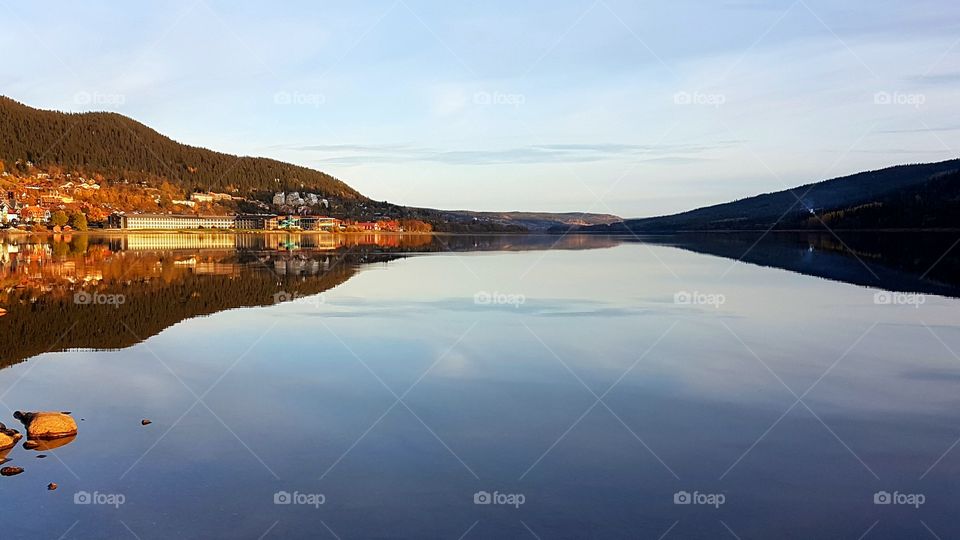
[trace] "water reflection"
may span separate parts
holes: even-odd
[[[828,238],[666,238],[536,237],[434,237],[392,247],[370,244],[311,249],[311,236],[213,238],[203,247],[163,242],[133,250],[125,238],[80,237],[8,242],[3,261],[4,304],[13,310],[0,324],[10,350],[30,360],[0,371],[2,402],[28,410],[72,410],[80,420],[80,438],[40,460],[19,448],[8,456],[26,472],[3,481],[0,503],[16,516],[44,511],[44,520],[9,520],[4,537],[58,537],[68,530],[76,537],[209,538],[255,537],[313,538],[328,527],[342,538],[517,538],[634,538],[715,538],[729,535],[721,520],[741,537],[858,538],[877,521],[868,538],[901,538],[925,535],[920,518],[944,538],[960,534],[955,512],[960,455],[951,452],[960,422],[956,350],[960,350],[956,299],[933,296],[921,307],[875,305],[871,290],[845,284],[874,279],[859,259],[886,281],[882,286],[951,284],[935,263],[944,252]],[[873,505],[873,494],[882,489],[925,494],[929,503],[919,509]],[[473,504],[475,492],[523,493],[527,502],[519,508]],[[723,306],[677,305],[674,294],[681,290],[725,293]],[[673,504],[677,491],[725,494],[721,508]],[[124,495],[127,503],[117,508],[73,504],[73,494],[80,492]],[[275,505],[280,492],[325,493],[324,506]],[[523,304],[476,303],[476,292],[526,295]],[[75,304],[73,294],[97,292],[105,303]],[[61,486],[54,494],[43,489],[51,480]]]
[[[726,234],[695,234],[635,237],[612,237],[589,235],[547,236],[532,235],[470,236],[375,234],[204,234],[147,233],[126,235],[70,235],[0,238],[0,335],[15,336],[0,353],[0,365],[5,366],[44,352],[78,348],[112,349],[126,347],[149,337],[182,320],[238,307],[261,306],[317,295],[349,280],[365,265],[387,263],[400,257],[446,252],[604,249],[626,243],[661,244],[763,266],[770,266],[849,283],[892,290],[960,296],[960,249],[955,249],[956,235],[931,233],[917,236],[848,234],[841,238],[826,233]]]

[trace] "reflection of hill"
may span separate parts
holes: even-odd
[[[171,282],[147,281],[98,287],[97,294],[123,294],[124,301],[120,306],[75,304],[73,293],[33,296],[33,291],[23,289],[10,295],[6,304],[9,313],[0,319],[0,335],[17,337],[5,342],[0,364],[6,366],[47,351],[78,348],[115,349],[129,346],[183,320],[238,307],[274,304],[275,295],[282,292],[299,296],[318,294],[344,282],[355,274],[356,267],[342,263],[326,273],[305,278],[280,279],[269,271],[246,272],[238,279],[233,276],[207,275],[189,275]]]
[[[76,348],[113,349],[127,347],[156,334],[183,320],[239,307],[271,305],[278,294],[286,293],[285,298],[315,295],[343,283],[356,273],[359,261],[350,256],[342,259],[332,256],[311,257],[287,254],[257,254],[227,251],[216,257],[206,254],[175,257],[152,253],[138,255],[128,251],[100,259],[79,255],[44,261],[41,256],[49,250],[42,246],[38,251],[21,248],[13,265],[4,265],[6,287],[0,294],[0,303],[8,312],[0,318],[0,334],[6,337],[0,358],[0,365],[7,366],[41,353]],[[389,255],[363,255],[363,262],[387,261],[396,257]],[[87,301],[95,294],[100,296],[90,304],[75,302],[78,293]],[[123,301],[106,304],[108,298],[117,298]]]
[[[44,352],[78,348],[111,349],[128,347],[181,321],[229,309],[274,304],[275,295],[286,292],[286,298],[315,295],[349,280],[363,264],[388,261],[408,254],[445,252],[607,248],[618,244],[618,240],[597,236],[463,236],[371,234],[332,235],[303,233],[240,235],[209,233],[202,234],[149,233],[133,235],[89,235],[0,238],[0,306],[8,311],[0,320],[0,335],[6,338],[0,351],[0,366],[8,366]],[[114,295],[123,302],[77,304],[76,295],[98,296],[105,302]]]
[[[921,234],[907,232],[895,233],[844,234],[841,240],[828,233],[805,233],[694,233],[643,237],[643,241],[671,245],[699,253],[709,254],[763,266],[780,268],[799,273],[858,285],[905,292],[915,292],[960,297],[960,246],[950,249],[957,239],[956,234],[926,232]]]

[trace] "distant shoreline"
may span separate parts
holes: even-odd
[[[400,236],[405,235],[421,235],[442,234],[446,233],[426,232],[371,231],[347,231],[335,232],[299,230],[230,229],[90,229],[83,231],[75,230],[55,232],[51,231],[36,232],[11,229],[0,230],[0,234],[11,236],[60,235],[92,234],[101,235],[171,234],[195,235],[202,234],[262,234],[266,235],[279,234],[342,235],[346,236],[357,235],[367,235],[371,234]]]

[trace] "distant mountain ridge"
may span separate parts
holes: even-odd
[[[623,218],[610,214],[604,214],[573,212],[558,213],[513,211],[505,212],[458,210],[451,211],[437,210],[431,210],[451,220],[461,221],[465,219],[472,220],[477,220],[506,227],[522,227],[532,232],[544,232],[554,227],[563,226],[605,225],[622,222]]]
[[[901,165],[846,176],[666,216],[625,220],[615,224],[572,227],[573,231],[600,233],[642,232],[647,233],[701,231],[788,229],[822,229],[825,225],[834,228],[960,228],[960,158],[936,163]],[[570,230],[560,227],[552,230]]]

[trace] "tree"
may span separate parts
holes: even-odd
[[[62,210],[58,210],[52,214],[51,219],[51,225],[58,226],[62,227],[68,223],[68,216]]]
[[[70,225],[76,230],[80,231],[84,231],[88,229],[88,224],[86,216],[81,212],[77,211],[72,214],[70,218]]]

